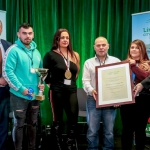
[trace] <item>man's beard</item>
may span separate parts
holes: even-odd
[[[28,40],[28,43],[25,39],[24,41],[21,40],[23,44],[29,46],[32,41],[33,40]]]

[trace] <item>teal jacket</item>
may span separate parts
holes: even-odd
[[[38,86],[39,80],[37,73],[33,73],[31,70],[32,68],[32,70],[36,68],[42,68],[42,61],[41,56],[39,52],[36,48],[36,44],[33,40],[30,44],[30,49],[27,49],[22,42],[21,42],[19,38],[7,51],[4,58],[3,65],[3,76],[8,83],[10,87],[10,92],[17,96],[25,99],[29,100],[31,99],[21,93],[26,89],[30,87],[31,88],[34,90],[34,95],[32,99],[30,100],[34,100],[36,95],[37,95],[39,90]]]

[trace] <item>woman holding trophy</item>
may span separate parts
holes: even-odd
[[[50,101],[52,109],[53,117],[53,126],[55,137],[55,149],[60,150],[62,150],[63,148],[61,133],[63,117],[63,110],[65,110],[68,122],[67,139],[67,143],[66,141],[67,146],[64,150],[71,150],[75,149],[74,145],[75,141],[75,131],[78,118],[78,107],[77,92],[77,88],[76,81],[78,76],[79,70],[80,59],[78,53],[74,51],[73,51],[69,32],[65,29],[59,29],[55,34],[53,40],[53,44],[51,50],[45,54],[43,62],[43,67],[49,69],[48,74],[45,80],[46,84],[50,84]]]

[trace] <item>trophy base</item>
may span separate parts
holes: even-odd
[[[44,101],[43,100],[45,99],[45,95],[36,95],[36,100]]]

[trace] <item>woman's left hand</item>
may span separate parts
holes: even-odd
[[[44,84],[39,84],[38,86],[41,92],[42,91],[43,93],[44,89],[44,86],[45,88]]]

